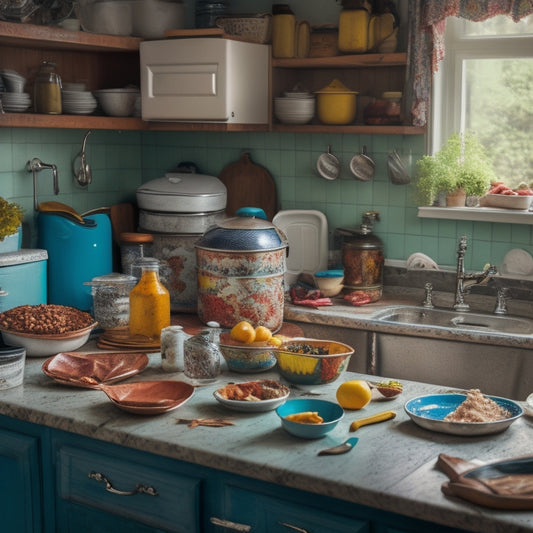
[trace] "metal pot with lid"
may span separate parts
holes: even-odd
[[[182,162],[177,172],[169,172],[163,177],[148,182],[138,188],[136,194],[139,211],[139,230],[153,236],[151,252],[154,257],[167,263],[171,269],[167,287],[171,298],[171,311],[176,312],[184,312],[188,313],[196,311],[197,299],[197,278],[194,243],[209,228],[224,218],[227,199],[227,191],[225,185],[216,177],[197,173],[194,165],[189,162],[186,170]]]
[[[204,234],[195,244],[198,276],[198,317],[205,323],[212,321],[218,322],[222,327],[232,327],[241,320],[245,320],[256,326],[263,325],[275,332],[281,328],[283,320],[284,292],[283,280],[286,267],[285,261],[288,242],[285,234],[267,219],[262,209],[252,208],[243,208],[237,211],[237,216],[223,220],[208,230]]]

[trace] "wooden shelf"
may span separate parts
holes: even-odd
[[[403,66],[407,64],[407,53],[393,53],[389,54],[373,54],[341,55],[328,57],[289,59],[272,58],[272,67],[277,68],[304,69],[319,69],[360,68]]]
[[[133,37],[127,37],[99,34],[94,34],[81,31],[69,31],[62,28],[0,21],[0,44],[2,45],[44,49],[65,50],[128,52],[138,52],[140,43],[142,39]]]
[[[427,218],[453,220],[464,220],[490,222],[505,223],[524,224],[533,225],[533,211],[521,210],[516,210],[482,207],[418,207],[418,217],[423,218]]]
[[[281,132],[304,133],[322,133],[333,134],[337,133],[350,134],[357,134],[378,135],[382,134],[391,135],[421,135],[425,133],[425,127],[418,127],[403,125],[387,125],[383,126],[369,125],[351,125],[339,126],[315,124],[307,125],[295,125],[279,124],[277,123],[272,125],[272,131]]]

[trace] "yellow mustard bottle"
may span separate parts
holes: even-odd
[[[159,340],[162,329],[170,326],[170,296],[168,291],[161,282],[159,278],[159,264],[157,260],[152,258],[144,258],[141,263],[142,270],[142,274],[138,283],[129,293],[130,312],[129,323],[129,329],[130,335],[141,335],[149,338],[153,340]]]
[[[342,3],[344,7],[339,16],[339,25],[338,48],[341,53],[365,53],[368,49],[368,31],[370,19],[370,13],[366,8],[362,7],[351,8],[353,3],[346,1]]]
[[[274,4],[272,7],[272,55],[276,58],[291,58],[295,57],[295,37],[296,21],[295,16],[288,4]]]

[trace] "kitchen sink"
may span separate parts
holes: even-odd
[[[424,327],[450,328],[468,331],[474,331],[505,334],[528,335],[533,334],[533,320],[526,318],[510,316],[467,312],[459,312],[451,310],[434,308],[426,308],[419,306],[394,306],[374,314],[371,318],[385,322]]]

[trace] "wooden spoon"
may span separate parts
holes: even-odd
[[[81,224],[85,224],[84,219],[71,207],[67,205],[60,202],[54,201],[48,201],[46,202],[42,202],[38,204],[38,210],[42,212],[55,213],[61,213],[72,217]]]

